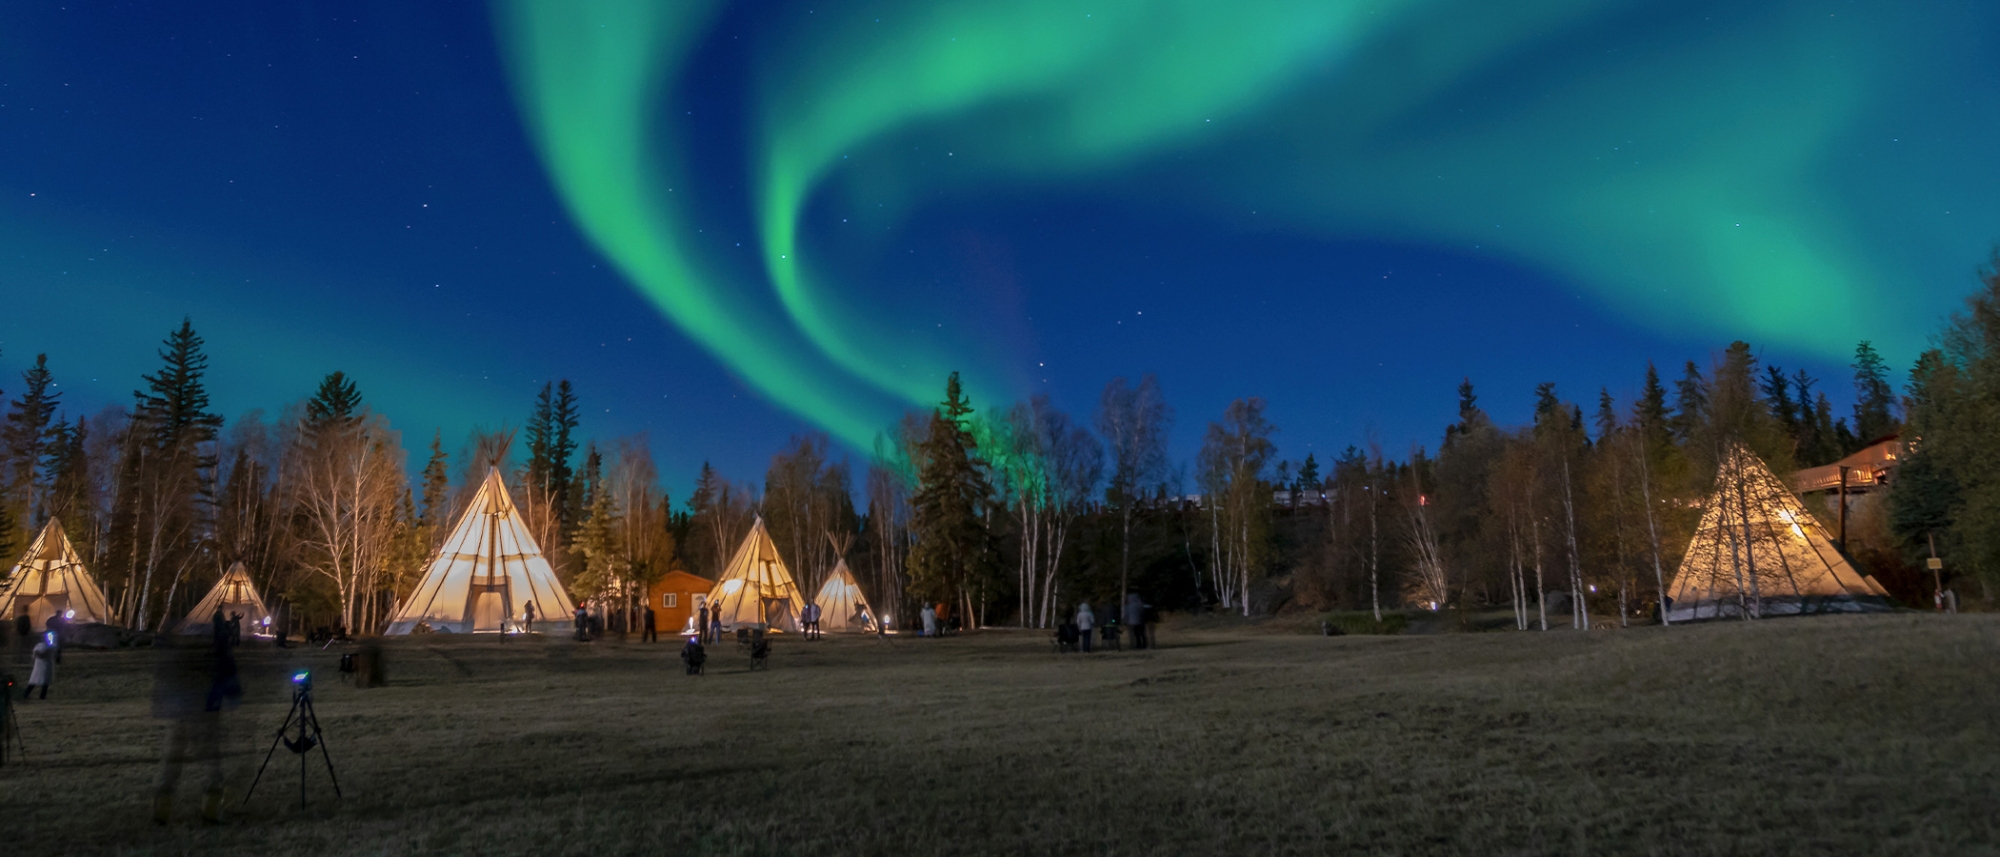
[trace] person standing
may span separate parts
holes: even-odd
[[[703,637],[705,642],[714,642],[705,639],[708,632],[709,618],[709,610],[707,604],[703,603],[698,609],[697,618],[695,625],[695,631],[697,635]]]
[[[1138,651],[1147,648],[1148,644],[1145,621],[1145,605],[1140,593],[1128,591],[1123,608],[1123,623],[1130,632],[1133,648]]]
[[[525,604],[524,608],[523,633],[532,634],[534,631],[534,624],[536,616],[536,606],[534,601],[530,600]]]
[[[1079,632],[1082,653],[1090,653],[1092,649],[1092,632],[1096,624],[1095,614],[1087,600],[1079,603],[1076,614],[1076,622]]]
[[[934,638],[937,634],[937,613],[933,605],[925,603],[921,611],[922,631],[922,636]]]
[[[24,689],[24,700],[29,699],[36,689],[40,690],[39,698],[46,699],[49,688],[52,682],[58,636],[54,631],[46,632],[42,639],[35,644],[31,652],[33,658],[31,673]]]
[[[220,824],[225,781],[220,750],[225,742],[223,712],[241,700],[241,688],[225,627],[219,621],[212,624],[208,645],[175,646],[174,637],[163,634],[154,638],[156,668],[153,701],[153,717],[170,721],[153,798],[154,822],[163,825],[170,821],[174,792],[184,766],[190,758],[205,769],[202,821],[208,824]]]
[[[642,633],[642,642],[658,642],[656,623],[657,615],[655,611],[648,602],[644,607],[642,617],[643,624]]]
[[[714,645],[721,645],[724,628],[720,610],[716,609],[710,612],[709,627],[711,638],[710,642]]]

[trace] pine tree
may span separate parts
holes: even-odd
[[[343,430],[356,424],[361,420],[362,398],[355,383],[338,370],[325,376],[313,395],[306,403],[306,430],[311,436],[330,430]]]
[[[0,447],[4,447],[7,465],[5,474],[0,474],[0,487],[4,488],[5,503],[19,522],[29,528],[45,516],[45,496],[48,485],[43,459],[49,451],[57,423],[54,418],[61,394],[51,392],[52,378],[45,355],[38,355],[34,366],[23,373],[24,389],[20,397],[11,401],[4,429],[0,429]]]
[[[1666,401],[1666,393],[1655,365],[1649,361],[1641,394],[1634,406],[1634,417],[1650,451],[1660,449],[1671,443],[1672,439],[1671,419]]]
[[[212,440],[223,422],[220,416],[208,412],[210,401],[203,380],[207,367],[207,357],[203,351],[204,341],[192,328],[190,319],[184,319],[182,327],[170,333],[159,355],[164,364],[159,373],[141,376],[148,389],[134,393],[138,401],[134,416],[150,435],[153,448],[158,451],[169,451]]]
[[[593,597],[613,590],[625,577],[624,555],[619,549],[616,536],[619,516],[610,491],[591,490],[592,498],[584,518],[579,525],[575,543],[577,551],[584,557],[583,569],[574,581],[574,588],[585,597]]]
[[[1860,443],[1869,443],[1897,432],[1901,426],[1895,412],[1895,395],[1889,380],[1889,370],[1887,364],[1869,341],[1864,340],[1857,345],[1854,362],[1856,399],[1853,432]]]
[[[435,433],[428,460],[422,471],[422,511],[417,520],[418,524],[434,533],[440,528],[449,525],[447,504],[449,500],[448,458],[441,445],[441,431]]]
[[[93,496],[93,473],[87,443],[89,434],[87,421],[79,417],[74,426],[59,421],[47,465],[49,474],[50,490],[47,513],[62,520],[73,541],[83,545],[86,541],[80,534],[95,531],[96,506]]]
[[[214,440],[223,418],[207,411],[210,401],[203,380],[208,364],[201,339],[187,318],[182,325],[168,335],[159,354],[163,365],[157,373],[141,376],[147,388],[134,394],[136,399],[118,505],[126,526],[114,521],[113,534],[132,541],[113,552],[130,563],[121,613],[139,627],[163,626],[169,615],[176,576],[162,571],[185,565],[201,545],[201,523],[211,501],[215,461],[206,445]]]
[[[969,587],[984,581],[992,565],[991,536],[982,513],[992,494],[984,463],[978,458],[976,442],[966,426],[973,409],[962,394],[958,373],[954,372],[948,378],[945,401],[933,412],[929,435],[923,443],[924,461],[912,499],[912,545],[908,562],[912,586],[920,598],[959,598],[969,596]]]
[[[1685,366],[1683,378],[1676,383],[1676,394],[1675,411],[1668,423],[1675,437],[1683,441],[1688,440],[1707,419],[1707,385],[1695,361],[1688,361]]]
[[[1759,385],[1767,406],[1783,432],[1791,441],[1794,449],[1798,449],[1803,432],[1799,403],[1807,400],[1794,401],[1791,394],[1791,380],[1780,366],[1770,365],[1765,368],[1764,379]]]
[[[538,395],[534,409],[526,428],[529,452],[526,478],[538,500],[549,504],[555,517],[557,531],[568,537],[582,513],[580,506],[581,495],[573,488],[574,474],[571,463],[578,446],[574,433],[580,421],[577,399],[570,381],[563,380],[553,384],[546,384]]]

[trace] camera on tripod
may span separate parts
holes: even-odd
[[[341,796],[338,780],[313,703],[312,695],[313,679],[309,669],[300,669],[290,677],[294,689],[291,709],[275,734],[272,745],[242,802],[247,805],[277,748],[281,745],[299,758],[300,808],[306,807],[306,758],[314,748],[320,751],[336,797]]]

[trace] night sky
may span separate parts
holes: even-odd
[[[72,415],[127,401],[165,333],[187,315],[208,340],[215,407],[231,417],[300,400],[327,371],[346,370],[416,451],[439,428],[454,451],[472,426],[519,425],[546,380],[575,382],[591,437],[646,432],[677,500],[702,459],[751,479],[790,434],[821,428],[860,451],[907,406],[936,399],[949,369],[963,370],[978,407],[1041,393],[1086,418],[1108,378],[1156,372],[1179,416],[1175,452],[1185,459],[1230,398],[1266,396],[1286,459],[1378,440],[1391,456],[1436,442],[1468,374],[1499,420],[1525,420],[1539,380],[1592,407],[1599,385],[1627,400],[1650,358],[1668,375],[1742,337],[1769,361],[1819,374],[1844,410],[1855,341],[1872,339],[1901,370],[1966,292],[2000,232],[2000,5],[1984,2],[1865,3],[1044,0],[843,3],[544,0],[484,4],[344,2],[3,6],[0,27],[0,388],[17,393],[19,369],[47,351]]]

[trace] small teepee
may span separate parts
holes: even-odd
[[[248,627],[247,632],[259,636],[270,636],[271,630],[267,620],[271,618],[271,613],[262,600],[243,563],[235,562],[178,627],[177,633],[185,635],[209,631],[218,611],[227,619],[233,614],[240,614]]]
[[[50,616],[61,614],[72,624],[113,623],[113,614],[101,590],[80,559],[57,519],[52,517],[43,528],[25,555],[0,585],[0,618],[9,619],[25,613],[38,630]]]
[[[569,621],[575,608],[515,507],[497,469],[492,469],[411,596],[401,604],[384,633],[392,635],[411,634],[421,624],[434,631],[457,633],[520,632],[527,604],[534,604],[537,627]]]
[[[820,625],[822,630],[833,631],[876,632],[878,619],[855,580],[843,557],[836,565],[824,582],[814,600],[821,612]]]
[[[804,600],[800,590],[782,560],[762,521],[759,517],[708,596],[707,603],[729,631],[737,627],[764,627],[798,632],[798,618],[804,606]]]
[[[1739,444],[1731,448],[1719,468],[1714,492],[1706,503],[1701,522],[1669,590],[1671,622],[1728,617],[1743,618],[1837,612],[1887,611],[1886,593],[1876,581],[1858,571],[1834,545],[1822,526],[1760,458]]]

